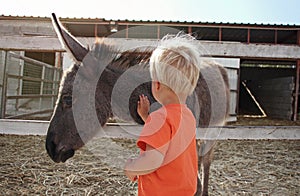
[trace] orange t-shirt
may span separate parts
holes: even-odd
[[[164,161],[161,167],[150,174],[139,176],[138,181],[138,196],[156,196],[160,195],[165,196],[169,195],[174,196],[178,195],[185,196],[194,195],[196,191],[197,183],[198,159],[197,161],[196,142],[195,138],[196,128],[196,124],[195,119],[191,111],[187,107],[186,105],[176,104],[169,104],[150,114],[146,121],[140,136],[137,142],[138,147],[141,149],[141,154],[146,150],[146,143],[159,151],[164,155]]]

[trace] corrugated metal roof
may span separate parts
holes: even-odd
[[[261,24],[255,23],[239,23],[221,22],[217,22],[185,21],[176,21],[154,20],[133,20],[123,19],[125,20],[120,19],[116,20],[101,18],[79,18],[75,17],[71,18],[68,17],[64,18],[60,18],[61,21],[66,22],[88,22],[92,23],[105,22],[115,21],[121,23],[151,23],[164,24],[183,25],[192,26],[196,25],[213,26],[221,26],[242,27],[249,27],[276,28],[295,28],[300,29],[300,25],[294,24],[271,24],[259,23]],[[50,17],[23,16],[1,15],[0,16],[0,20],[13,20],[17,19],[24,20],[50,20]]]

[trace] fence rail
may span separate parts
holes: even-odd
[[[300,140],[300,126],[225,126],[223,127],[197,128],[196,133],[196,139],[217,140],[283,140]],[[0,119],[0,134],[6,134],[29,135],[46,135],[49,124],[49,121],[16,120],[14,119]],[[102,129],[99,129],[99,133],[95,137],[113,138],[137,139],[143,126],[138,125],[128,124],[123,124],[107,123],[109,124]]]
[[[7,74],[7,77],[10,78],[19,79],[20,81],[20,79],[29,81],[38,82],[54,83],[59,84],[59,81],[56,81],[44,79],[29,77],[25,76],[21,76],[17,75]]]

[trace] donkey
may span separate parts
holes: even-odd
[[[153,47],[139,48],[121,52],[112,46],[102,43],[96,43],[91,50],[87,49],[64,28],[54,14],[52,14],[52,20],[59,38],[62,43],[69,52],[74,57],[75,63],[65,72],[61,82],[57,102],[49,126],[46,139],[46,149],[48,154],[55,163],[63,162],[75,155],[75,151],[84,146],[86,142],[93,138],[99,129],[98,125],[104,127],[109,118],[116,115],[120,118],[127,120],[132,120],[140,124],[144,123],[137,113],[137,103],[140,94],[146,95],[149,99],[151,105],[155,105],[155,100],[151,92],[151,85],[150,76],[148,68],[149,64],[149,59],[154,48]],[[217,126],[224,125],[225,119],[227,115],[229,106],[229,86],[228,77],[224,68],[213,62],[205,61],[201,69],[197,86],[193,94],[187,99],[187,104],[195,116],[199,127]],[[196,195],[208,195],[208,188],[209,170],[212,159],[213,149],[215,141],[206,140],[208,141],[197,141],[197,145],[200,169],[202,169],[202,179],[198,179],[198,186]],[[123,92],[129,92],[128,99],[124,101],[121,93],[114,97],[114,88],[121,79],[126,73],[131,73],[127,78],[121,82]]]

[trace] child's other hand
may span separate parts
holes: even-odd
[[[133,159],[129,159],[125,165],[124,172],[127,177],[133,182],[137,180],[137,175],[134,174],[130,171],[126,169],[129,168],[130,168],[133,161]]]
[[[131,172],[130,172],[126,170],[124,172],[127,177],[133,182],[137,180],[138,179],[136,175],[132,175]]]
[[[140,100],[139,98],[138,104],[137,111],[140,116],[144,122],[145,122],[149,114],[150,107],[150,103],[147,96],[146,96],[142,94],[142,95],[139,96]]]

